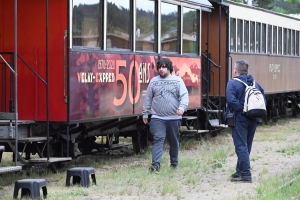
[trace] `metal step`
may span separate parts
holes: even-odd
[[[187,120],[192,120],[197,119],[197,116],[182,116],[182,119]]]
[[[16,117],[15,113],[4,112],[0,112],[0,119],[3,120],[14,120]]]
[[[219,124],[219,120],[217,119],[211,119],[213,120],[209,120],[209,122],[212,127],[219,128],[227,128],[228,126],[224,124]]]
[[[48,161],[48,163],[63,162],[71,161],[73,159],[70,157],[49,157],[49,159],[47,162],[47,158],[37,158],[29,159],[28,161],[29,163],[34,165],[35,164],[46,164]]]
[[[4,152],[5,150],[5,146],[0,146],[0,152]]]
[[[220,112],[221,113],[224,111],[222,110],[208,110],[210,109],[206,110],[206,108],[204,108],[204,111],[207,111],[209,113],[215,113],[216,114]]]
[[[42,142],[47,141],[47,137],[24,137],[26,138],[22,138],[18,139],[18,142],[28,143],[33,142]],[[0,142],[5,142],[9,141],[13,143],[15,143],[15,139],[1,139],[0,137]],[[50,137],[49,136],[49,140],[51,140],[54,138]]]
[[[191,134],[195,134],[206,133],[210,131],[208,130],[182,130],[184,131],[180,131],[180,134],[184,135]]]
[[[18,172],[22,171],[22,166],[10,166],[6,167],[0,167],[0,174],[4,174],[14,172]]]
[[[2,120],[0,117],[0,126],[6,125],[10,125],[11,122],[14,127],[15,121],[16,120]],[[36,122],[32,120],[18,120],[18,125],[33,124]]]

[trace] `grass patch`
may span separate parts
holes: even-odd
[[[262,200],[284,199],[300,199],[300,168],[294,172],[289,174],[279,175],[278,175],[274,177],[262,181],[262,182],[257,188],[258,195],[257,199]]]
[[[272,125],[262,125],[258,126],[257,131],[256,129],[255,140],[258,141],[281,141],[285,140],[290,136],[296,133],[300,133],[300,128],[299,124],[298,119],[292,118],[284,118],[282,119],[281,119],[276,123]]]
[[[291,155],[298,154],[300,153],[300,144],[298,145],[290,145],[286,147],[279,150],[278,152],[283,153],[287,155]]]

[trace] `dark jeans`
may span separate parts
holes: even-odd
[[[164,120],[155,118],[151,118],[150,125],[150,131],[153,135],[152,159],[152,165],[154,165],[158,167],[160,167],[161,157],[162,159],[163,148],[164,142],[167,137],[167,141],[168,140],[170,148],[169,152],[170,158],[170,163],[173,165],[177,166],[178,164],[179,142],[180,136],[179,129],[181,125],[181,119],[175,120]]]
[[[252,146],[252,144],[257,124],[256,120],[254,119],[255,120],[241,121],[236,121],[236,125],[232,130],[232,136],[235,147],[235,150],[238,158],[236,168],[236,173],[241,176],[246,178],[250,178],[252,177],[250,167],[250,154]]]

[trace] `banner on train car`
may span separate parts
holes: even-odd
[[[138,114],[142,112],[142,108],[147,87],[151,79],[158,74],[156,68],[156,63],[158,60],[158,56],[135,55],[103,54],[80,52],[72,52],[70,55],[70,120],[78,120],[119,116],[125,115]],[[200,58],[191,58],[167,57],[172,60],[174,68],[174,73],[183,79],[189,91],[189,107],[199,107],[201,104],[201,73]]]

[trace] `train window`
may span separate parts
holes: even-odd
[[[299,56],[299,48],[300,44],[299,39],[299,31],[296,31],[296,55]]]
[[[154,1],[144,0],[138,0],[140,1],[136,1],[136,50],[139,51],[148,51],[153,52],[155,51],[154,47],[155,35],[155,28],[154,30],[155,22],[155,3]]]
[[[107,39],[106,48],[114,50],[119,49],[130,49],[130,36],[129,38],[130,32],[131,23],[130,16],[130,10],[129,8],[130,4],[130,0],[107,0]]]
[[[282,28],[280,27],[278,27],[278,54],[281,55],[282,55]]]
[[[273,26],[273,54],[277,54],[277,27],[275,26]]]
[[[99,11],[102,4],[102,0],[94,1],[89,3],[84,0],[73,0],[73,8],[72,31],[72,38],[73,46],[97,47],[102,47],[102,13]]]
[[[261,52],[260,49],[261,51],[261,46],[260,46],[261,44],[260,40],[261,42],[261,25],[260,23],[256,23],[256,53],[260,53]]]
[[[239,20],[238,18],[237,23],[237,52],[242,52],[243,36],[243,20]]]
[[[249,21],[244,21],[244,52],[249,52]]]
[[[261,50],[262,53],[266,53],[266,24],[262,24],[262,36],[261,43],[262,47]]]
[[[295,55],[295,30],[291,30],[291,55]]]
[[[198,31],[197,15],[197,11],[194,9],[192,9],[184,7],[183,10],[183,53],[197,53],[197,36],[199,32]]]
[[[291,30],[289,29],[287,29],[287,54],[290,55],[291,55]]]
[[[165,3],[162,2],[161,5],[161,50],[163,51],[174,52],[178,52],[179,48],[178,47],[178,23],[179,19],[178,10],[178,6],[173,4]]]
[[[230,20],[230,51],[235,52],[236,50],[236,19],[232,18]]]
[[[283,55],[286,55],[287,53],[287,30],[285,27],[283,30]]]
[[[251,53],[255,52],[255,22],[250,22],[250,52],[253,52]]]
[[[268,32],[267,36],[268,34],[267,41],[267,53],[270,54],[272,53],[272,25],[268,25]]]

